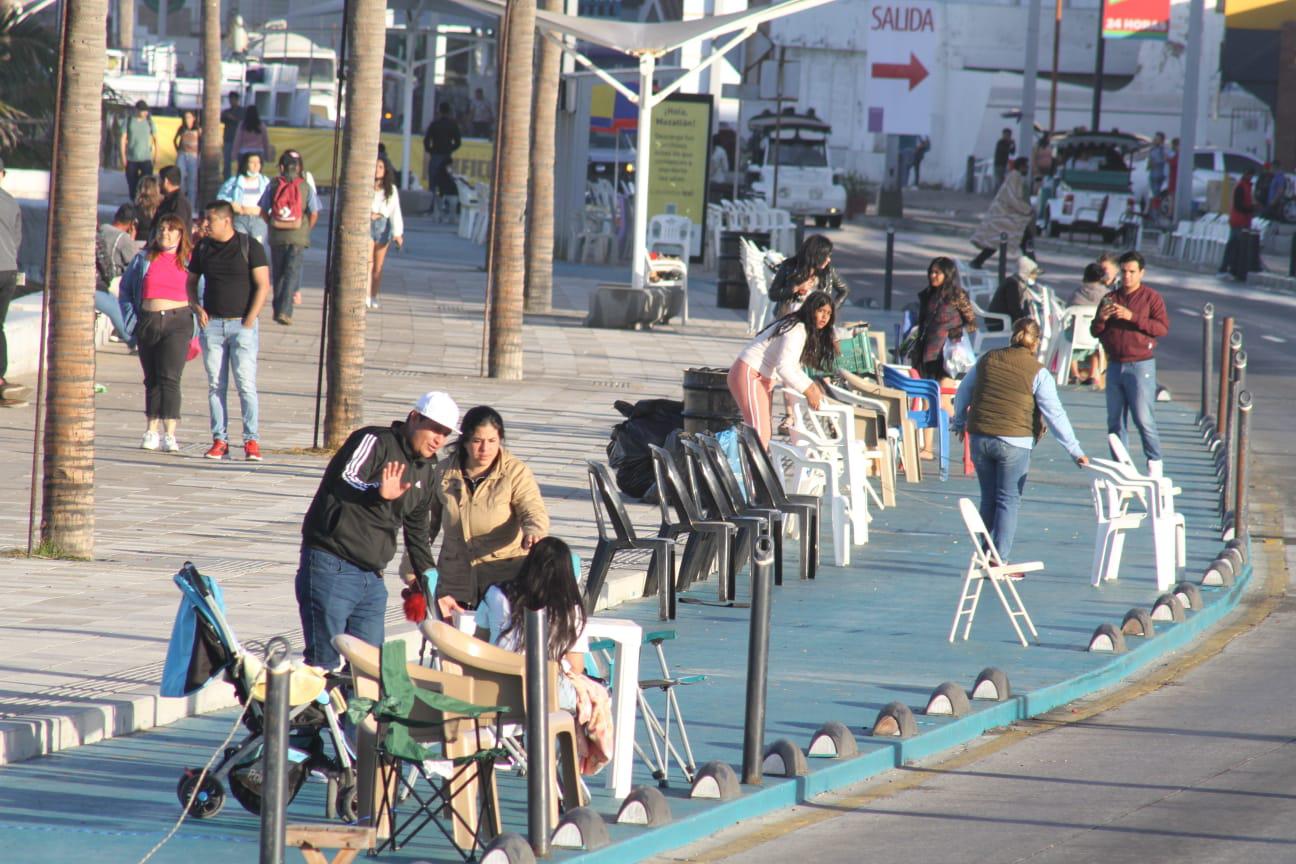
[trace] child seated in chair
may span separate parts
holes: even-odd
[[[555,537],[547,537],[535,542],[515,580],[493,584],[486,592],[476,612],[478,636],[502,648],[519,653],[525,652],[525,613],[527,609],[543,609],[548,615],[548,659],[559,663],[561,672],[558,679],[558,705],[575,716],[578,730],[577,741],[581,773],[588,775],[596,774],[609,760],[613,744],[613,731],[608,691],[584,674],[584,656],[588,649],[582,600],[572,563],[573,557],[567,543]]]

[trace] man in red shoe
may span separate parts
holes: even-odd
[[[227,201],[213,201],[205,206],[203,222],[204,237],[195,248],[189,263],[188,294],[201,329],[200,339],[209,388],[209,411],[213,444],[204,456],[219,460],[229,455],[226,396],[231,370],[240,399],[245,457],[250,461],[262,461],[258,438],[258,402],[256,376],[259,335],[257,318],[270,292],[269,270],[262,244],[234,229],[232,208]],[[206,278],[202,302],[198,301],[198,278]]]
[[[447,393],[432,390],[419,398],[405,419],[387,427],[371,426],[353,432],[329,463],[302,525],[302,543],[295,587],[305,642],[304,655],[307,664],[335,670],[342,661],[331,640],[344,632],[379,648],[383,644],[387,591],[381,574],[396,552],[396,532],[403,529],[405,548],[416,572],[425,574],[435,566],[429,534],[436,454],[452,434],[458,432],[459,408]]]

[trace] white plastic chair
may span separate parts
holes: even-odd
[[[1175,582],[1177,569],[1182,566],[1185,552],[1185,526],[1181,515],[1175,513],[1169,484],[1160,482],[1166,478],[1142,477],[1127,466],[1111,460],[1091,458],[1089,466],[1102,471],[1109,481],[1117,485],[1119,494],[1126,499],[1138,499],[1146,508],[1146,515],[1150,518],[1153,534],[1156,584],[1159,591],[1169,590]]]
[[[1117,476],[1102,466],[1090,465],[1099,475],[1092,483],[1092,493],[1097,523],[1092,570],[1091,584],[1096,588],[1104,581],[1117,580],[1125,539],[1125,534],[1140,527],[1148,514],[1128,511],[1129,499],[1122,495],[1122,486]]]
[[[791,435],[792,443],[817,452],[834,464],[833,492],[844,497],[854,545],[862,545],[868,542],[868,523],[872,520],[867,510],[871,498],[880,509],[883,502],[868,481],[864,467],[866,460],[883,461],[882,451],[868,449],[863,442],[856,440],[854,410],[848,406],[822,401],[819,409],[811,409],[803,394],[788,393],[792,411]]]
[[[839,492],[832,480],[837,469],[833,460],[824,456],[811,448],[799,447],[779,441],[770,441],[769,452],[774,461],[783,468],[784,476],[784,486],[790,493],[820,497],[828,496],[833,543],[834,565],[841,567],[849,566],[851,545],[850,525],[845,498]]]
[[[830,382],[826,382],[827,393],[834,400],[852,408],[856,406],[874,411],[881,418],[890,455],[889,460],[879,451],[867,451],[865,457],[873,460],[880,475],[886,473],[889,477],[883,486],[894,489],[898,479],[898,467],[900,460],[902,429],[898,426],[891,426],[886,403],[840,387]],[[885,503],[879,505],[879,509],[885,509]]]
[[[1006,346],[1011,341],[1013,321],[1010,316],[1005,314],[986,312],[971,295],[969,298],[974,312],[979,321],[977,330],[973,332],[973,349],[979,357],[983,352],[983,342],[997,340],[1003,341]],[[1001,329],[994,332],[987,332],[986,323],[996,321],[1000,323]]]
[[[967,498],[960,498],[959,503],[961,515],[971,538],[972,553],[963,583],[961,596],[949,637],[949,642],[954,642],[961,620],[967,618],[961,639],[966,640],[969,636],[982,589],[988,580],[997,594],[1023,647],[1028,647],[1028,642],[1019,622],[1024,622],[1030,633],[1038,640],[1038,634],[1009,574],[1034,572],[1045,569],[1042,561],[1007,564],[1003,561],[975,505]]]
[[[1045,366],[1052,372],[1058,385],[1067,385],[1070,380],[1071,359],[1076,351],[1102,350],[1099,340],[1090,334],[1090,326],[1097,311],[1097,306],[1078,305],[1066,307],[1061,314],[1058,333],[1052,344]],[[1067,335],[1068,328],[1072,333]]]

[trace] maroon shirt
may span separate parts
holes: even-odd
[[[1123,288],[1111,292],[1103,298],[1105,302],[1109,298],[1120,305],[1130,309],[1134,316],[1130,321],[1112,317],[1104,321],[1098,317],[1094,318],[1091,325],[1091,334],[1099,338],[1110,360],[1124,363],[1152,359],[1157,339],[1166,335],[1169,330],[1168,315],[1161,295],[1144,283],[1140,288],[1130,293]]]

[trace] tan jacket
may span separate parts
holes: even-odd
[[[537,484],[529,467],[501,447],[500,457],[471,495],[455,456],[440,462],[435,472],[429,536],[433,539],[444,529],[437,565],[439,575],[437,595],[451,595],[462,604],[475,606],[490,584],[514,578],[526,554],[521,545],[523,533],[543,537],[549,533],[549,518]]]

